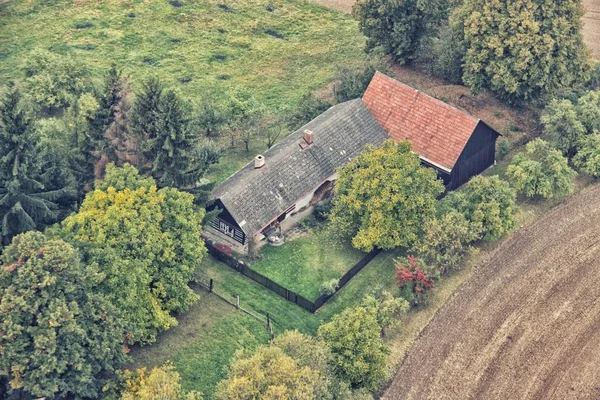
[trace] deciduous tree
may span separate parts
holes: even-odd
[[[558,150],[559,149],[565,156],[571,157],[576,153],[578,144],[586,133],[586,128],[582,123],[575,107],[569,100],[553,100],[546,109],[541,117],[541,121],[543,125],[544,133]]]
[[[368,38],[367,49],[372,49],[378,46],[382,47],[385,53],[390,55],[398,62],[402,64],[414,59],[417,51],[424,40],[428,38],[445,15],[447,11],[448,4],[447,0],[429,0],[425,1],[409,0],[360,0],[353,6],[353,15],[359,22],[360,29]]]
[[[109,300],[98,291],[98,284],[104,277],[95,267],[82,265],[77,249],[61,240],[46,239],[40,232],[29,232],[15,237],[11,245],[5,249],[0,266],[0,370],[8,373],[11,388],[35,397],[58,398],[98,398],[107,379],[125,360],[123,345],[124,328],[116,310]]]
[[[387,377],[386,362],[388,350],[383,342],[380,334],[381,328],[378,322],[377,310],[372,307],[359,307],[347,309],[333,317],[331,321],[321,326],[318,331],[318,336],[327,343],[334,355],[334,364],[340,377],[351,384],[355,388],[366,388],[372,390],[377,390]]]
[[[584,172],[596,178],[600,177],[600,132],[587,136],[580,141],[580,147],[575,157],[572,159],[575,166]]]
[[[421,236],[423,224],[434,216],[436,205],[436,198],[445,190],[433,169],[422,167],[418,156],[412,152],[409,142],[395,143],[389,139],[380,148],[372,148],[356,157],[348,164],[337,171],[339,175],[335,188],[335,196],[330,218],[331,228],[352,238],[352,243],[355,248],[365,251],[369,251],[376,247],[386,249],[412,245]]]
[[[465,0],[457,10],[456,26],[462,27],[467,51],[464,60],[464,81],[473,91],[478,92],[488,88],[509,103],[517,103],[535,100],[556,93],[559,89],[572,86],[587,79],[590,72],[590,59],[581,34],[581,19],[583,12],[581,0],[528,0],[518,1],[496,0]]]
[[[406,299],[415,305],[420,305],[425,303],[429,292],[435,284],[437,277],[429,269],[421,267],[418,260],[413,256],[409,256],[407,260],[399,262],[396,268],[397,272],[394,278],[400,291],[402,297]]]
[[[203,210],[197,212],[193,202],[193,196],[171,188],[157,189],[151,179],[132,176],[131,167],[112,170],[111,166],[108,176],[109,181],[99,185],[103,190],[98,189],[87,195],[78,213],[67,218],[58,233],[81,248],[87,262],[97,266],[106,277],[100,286],[128,318],[128,329],[132,342],[148,343],[155,340],[157,332],[175,325],[176,321],[172,313],[185,311],[198,297],[188,285],[195,269],[206,253],[201,236]],[[131,186],[120,190],[124,185]]]
[[[148,372],[145,368],[139,369],[135,372],[125,371],[126,387],[121,396],[121,400],[202,400],[202,395],[198,392],[194,391],[188,392],[184,391],[181,384],[181,377],[173,365],[168,363],[160,367],[154,367]]]
[[[518,211],[516,204],[516,192],[508,183],[497,176],[486,177],[480,175],[471,179],[462,189],[450,193],[443,199],[440,209],[445,210],[455,210],[463,214],[469,223],[480,231],[480,237],[488,241],[496,240],[509,232],[514,227],[514,217]]]
[[[515,155],[506,171],[506,178],[517,191],[529,197],[539,196],[544,198],[561,197],[572,193],[574,189],[574,185],[573,181],[577,174],[573,169],[569,167],[567,158],[563,157],[560,151],[553,148],[545,141],[541,139],[535,139],[527,144],[525,152]]]

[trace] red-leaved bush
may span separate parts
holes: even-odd
[[[220,243],[215,246],[216,249],[221,252],[229,256],[231,255],[231,249],[229,245],[223,244]]]
[[[427,293],[431,290],[435,283],[435,277],[429,272],[420,267],[417,259],[413,256],[409,256],[407,265],[398,264],[396,267],[397,272],[394,278],[401,293],[404,298],[416,305],[424,303],[426,298]]]

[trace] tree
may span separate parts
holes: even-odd
[[[571,157],[576,153],[578,143],[586,133],[586,129],[580,120],[579,116],[575,107],[569,100],[553,100],[546,109],[541,118],[545,135],[553,144],[558,149],[566,156]]]
[[[480,237],[480,229],[476,226],[472,226],[463,214],[452,209],[451,211],[439,217],[426,222],[424,226],[424,236],[416,243],[415,249],[420,258],[428,265],[432,266],[442,274],[446,274],[458,268],[462,260],[471,249],[468,245]]]
[[[400,297],[396,298],[390,293],[384,290],[379,297],[372,295],[367,295],[363,301],[362,305],[366,308],[376,313],[377,318],[377,322],[381,329],[381,336],[385,336],[385,329],[398,327],[401,323],[400,316],[406,313],[409,308],[409,304],[405,299]]]
[[[134,373],[128,370],[125,371],[126,387],[121,396],[121,400],[202,400],[202,395],[196,391],[186,392],[182,389],[181,381],[181,377],[172,364],[168,363],[160,367],[154,367],[149,373],[145,368],[139,369]]]
[[[97,286],[102,274],[93,267],[83,265],[75,248],[60,240],[48,239],[38,232],[29,232],[15,237],[3,254],[0,269],[0,291],[4,294],[0,298],[0,370],[8,373],[11,389],[23,391],[34,397],[61,398],[98,398],[107,379],[125,360],[123,348],[123,326],[116,310],[108,299],[99,293]]]
[[[87,85],[87,73],[82,64],[77,62],[68,56],[62,56],[58,54],[47,51],[43,51],[36,50],[27,58],[24,65],[25,77],[25,83],[29,93],[34,101],[41,106],[49,108],[56,107],[58,108],[67,106],[82,93]]]
[[[336,102],[341,103],[353,99],[362,97],[378,68],[378,66],[372,63],[370,63],[359,69],[351,69],[344,67],[340,69],[333,87],[333,94]],[[379,67],[383,69],[383,65]]]
[[[237,352],[231,364],[227,379],[219,383],[217,390],[217,398],[223,400],[274,400],[279,399],[302,400],[315,399],[315,386],[322,384],[318,372],[307,366],[299,366],[297,361],[283,352],[280,348],[273,346],[261,346],[249,355],[243,352]]]
[[[446,0],[431,0],[427,1],[407,0],[360,0],[353,6],[353,15],[359,22],[360,29],[367,38],[367,49],[370,50],[378,46],[382,47],[385,53],[391,55],[396,62],[403,64],[411,61],[416,57],[416,53],[423,41],[429,38],[446,13],[448,5]]]
[[[600,131],[600,91],[591,91],[578,99],[576,108],[579,119],[585,128],[587,134]]]
[[[389,351],[383,342],[380,334],[381,328],[378,322],[376,309],[359,306],[351,309],[346,309],[339,314],[335,315],[331,321],[321,326],[318,331],[318,337],[326,343],[334,354],[334,364],[339,376],[344,380],[348,382],[355,388],[365,388],[371,390],[377,390],[387,377],[386,362],[386,357]]]
[[[396,268],[397,272],[394,278],[396,281],[402,297],[408,300],[414,305],[424,304],[428,294],[435,284],[437,277],[429,270],[420,266],[418,260],[413,256],[409,256],[407,262],[399,262]]]
[[[198,125],[205,133],[205,137],[212,137],[217,136],[219,131],[225,124],[227,119],[226,114],[215,106],[215,99],[211,97],[203,97],[199,105],[196,121]]]
[[[545,141],[541,139],[536,139],[526,144],[526,152],[515,155],[506,171],[506,178],[517,191],[529,197],[539,196],[544,198],[561,197],[572,193],[574,189],[573,179],[578,175],[573,169],[569,167],[567,158],[563,157],[560,151],[553,148]]]
[[[464,60],[464,81],[475,93],[488,88],[508,103],[519,103],[534,100],[554,94],[561,88],[570,87],[587,80],[590,72],[590,59],[581,34],[581,19],[583,12],[580,0],[528,0],[518,1],[496,0],[465,0],[455,12],[455,26],[462,30],[467,51]]]
[[[496,240],[508,233],[514,227],[514,217],[518,210],[516,206],[516,193],[507,182],[496,176],[487,177],[479,175],[473,178],[460,190],[448,194],[444,199],[440,207],[443,210],[455,210],[463,214],[472,227],[480,232],[480,238],[489,241]]]
[[[2,229],[0,233],[0,244],[7,245],[14,235],[34,229],[42,229],[47,225],[55,222],[62,216],[58,201],[71,194],[71,188],[65,187],[51,187],[59,181],[53,180],[52,171],[42,171],[40,166],[52,156],[50,150],[40,152],[39,136],[34,128],[30,114],[22,100],[19,90],[13,87],[0,105],[0,214],[2,218]]]
[[[81,248],[86,262],[99,268],[106,278],[102,281],[101,288],[128,318],[127,327],[131,342],[149,343],[154,341],[158,332],[175,325],[176,321],[172,314],[184,311],[198,298],[188,285],[198,264],[207,253],[201,237],[203,210],[197,211],[193,203],[193,196],[171,188],[157,189],[153,180],[137,177],[130,166],[121,169],[108,168],[107,182],[98,184],[99,189],[87,195],[78,212],[64,220],[57,234]],[[124,185],[132,186],[118,191]]]
[[[297,130],[321,114],[331,107],[330,103],[312,94],[308,94],[301,97],[297,107],[293,111],[286,113],[288,114],[287,121],[287,126],[292,130]]]
[[[156,78],[152,78],[142,83],[142,88],[140,92],[136,94],[135,100],[129,116],[131,124],[131,132],[141,140],[159,137],[158,124],[159,115],[158,112],[162,98],[164,89],[162,83]]]
[[[264,106],[256,100],[252,94],[246,91],[239,90],[234,93],[231,98],[229,107],[230,113],[229,129],[232,135],[232,148],[234,144],[234,136],[240,137],[244,144],[246,152],[250,152],[250,145],[253,140],[261,135],[262,131],[261,121],[262,121],[266,111]]]
[[[573,160],[573,164],[584,172],[596,178],[600,177],[600,133],[596,133],[588,136],[581,140],[579,150]]]
[[[335,188],[335,196],[330,216],[330,225],[332,229],[352,238],[352,243],[355,248],[365,251],[370,251],[375,247],[386,249],[412,245],[421,235],[423,224],[434,216],[436,205],[436,198],[445,190],[433,169],[422,167],[418,156],[412,152],[409,142],[395,143],[389,139],[380,148],[371,148],[356,157],[348,164],[338,170],[338,178]]]

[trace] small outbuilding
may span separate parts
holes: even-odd
[[[453,190],[465,183],[473,176],[478,174],[494,164],[496,142],[500,134],[483,121],[445,103],[410,87],[377,71],[363,97],[363,102],[388,135],[396,141],[406,140],[410,141],[413,151],[419,155],[423,164],[435,168],[446,186],[447,190]]]
[[[366,149],[368,145],[378,146],[389,138],[399,141],[408,140],[424,165],[435,168],[449,191],[455,189],[494,164],[495,146],[499,133],[479,119],[377,72],[373,78],[362,99],[356,99],[334,106],[294,133],[285,138],[216,187],[212,194],[213,206],[222,210],[206,234],[214,241],[221,242],[240,252],[246,252],[249,239],[258,240],[263,239],[288,218],[321,200],[332,188],[336,177],[336,169],[346,164]]]

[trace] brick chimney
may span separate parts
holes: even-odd
[[[309,145],[313,143],[313,132],[309,130],[305,130],[304,133],[303,137],[306,143]]]

